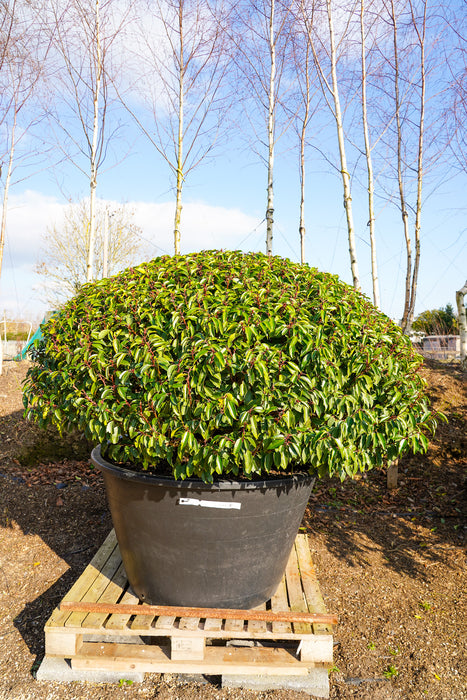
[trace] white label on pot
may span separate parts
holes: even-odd
[[[232,509],[241,509],[241,503],[218,501],[211,501],[203,500],[192,498],[179,498],[178,503],[180,505],[188,505],[204,507],[209,508]]]

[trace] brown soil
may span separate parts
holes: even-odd
[[[467,594],[465,538],[466,530],[467,452],[466,442],[467,400],[465,381],[457,366],[430,361],[424,370],[435,407],[445,413],[449,422],[441,424],[426,456],[406,458],[400,466],[399,487],[389,493],[384,473],[374,472],[354,482],[322,481],[314,491],[301,529],[309,532],[312,555],[328,610],[337,613],[340,621],[335,637],[335,665],[331,672],[331,698],[369,700],[467,700]],[[43,628],[48,616],[89,561],[111,527],[100,477],[89,467],[87,445],[76,436],[61,439],[54,431],[42,431],[22,419],[21,386],[28,364],[7,362],[0,386],[0,698],[97,698],[156,698],[163,700],[230,699],[304,700],[307,696],[290,691],[257,692],[220,689],[216,684],[183,683],[175,676],[147,675],[143,684],[130,686],[82,683],[62,684],[35,680],[34,673],[43,656]]]

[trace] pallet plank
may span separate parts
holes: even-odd
[[[131,651],[125,644],[109,644],[83,643],[80,655],[71,659],[72,668],[114,670],[123,672],[130,669],[147,672],[168,673],[201,673],[209,675],[235,674],[282,675],[306,676],[313,664],[301,661],[287,650],[279,648],[238,648],[206,647],[204,659],[200,661],[186,660],[174,661],[169,658],[169,648],[156,646],[132,645]]]
[[[82,574],[63,598],[61,602],[81,600],[85,595],[94,581],[99,575],[100,571],[114,551],[117,545],[115,532],[113,528]],[[58,627],[65,624],[65,622],[70,615],[70,611],[64,610],[60,610],[56,608],[49,619],[46,623],[46,627]]]
[[[109,630],[124,630],[126,627],[132,615],[126,614],[116,613],[111,615],[105,624],[105,628]],[[127,590],[119,602],[122,604],[138,605],[138,598],[129,590]]]
[[[308,539],[305,535],[297,536],[295,546],[296,548],[301,580],[307,604],[308,610],[313,613],[326,613],[326,606],[323,599],[314,567],[309,546]],[[313,623],[313,632],[316,634],[332,634],[332,626],[324,623]]]
[[[243,632],[245,625],[245,621],[242,619],[226,619],[224,627],[225,631],[229,633],[234,633]]]
[[[294,613],[308,612],[301,583],[296,550],[294,545],[290,554],[285,573],[290,610]],[[301,622],[293,622],[293,631],[298,634],[311,633],[312,631],[311,625]]]
[[[175,616],[160,615],[156,618],[154,626],[157,629],[173,629],[176,618]]]
[[[181,617],[179,623],[179,629],[184,630],[189,630],[191,631],[198,630],[200,621],[200,618],[192,617]]]
[[[267,632],[267,625],[266,621],[262,620],[257,620],[253,619],[248,621],[247,625],[248,633],[253,637],[263,634]],[[266,611],[266,604],[264,604],[257,606],[252,609],[255,611]]]
[[[87,590],[84,595],[86,596],[86,601],[93,602],[97,602],[109,584],[115,574],[121,563],[121,556],[118,546],[115,546],[107,560],[101,568],[97,577],[89,578],[89,580],[83,575],[84,586],[87,586]],[[87,615],[85,612],[75,611],[69,616],[64,624],[71,627],[81,627]],[[64,607],[61,604],[61,609]]]
[[[109,603],[118,603],[122,596],[127,582],[127,577],[122,563],[121,563],[111,580],[99,598],[98,602],[106,604]],[[105,621],[108,617],[108,613],[91,613],[82,621],[82,626],[89,628],[93,628],[97,629],[103,627]]]
[[[285,575],[281,580],[277,589],[271,600],[271,608],[273,612],[283,611],[289,609],[289,604],[287,594]],[[272,623],[273,632],[278,634],[283,633],[292,633],[292,628],[291,623],[280,621],[276,621]]]
[[[144,614],[136,615],[133,621],[130,626],[132,630],[147,631],[152,628],[153,621],[155,616],[153,615],[148,615]],[[145,607],[144,605],[137,607]]]
[[[204,632],[218,632],[222,630],[223,620],[219,618],[211,618],[209,617],[205,619],[204,626]]]

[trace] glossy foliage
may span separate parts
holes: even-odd
[[[27,415],[42,424],[79,427],[94,442],[109,444],[107,454],[115,460],[150,466],[166,459],[177,478],[195,475],[209,483],[217,473],[251,477],[277,470],[310,470],[344,477],[381,465],[410,449],[418,452],[427,448],[426,431],[435,425],[418,371],[421,360],[399,328],[371,305],[368,299],[334,276],[276,257],[236,252],[209,251],[197,254],[159,258],[111,278],[88,285],[43,327],[44,336],[36,349],[36,363],[29,371],[23,394]]]

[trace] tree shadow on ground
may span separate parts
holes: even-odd
[[[385,472],[373,472],[358,481],[341,483],[334,479],[321,482],[311,497],[305,517],[306,526],[310,533],[317,530],[323,535],[327,548],[334,556],[352,566],[368,567],[375,553],[379,552],[387,568],[413,578],[427,579],[430,566],[436,563],[451,567],[447,551],[452,547],[460,547],[465,540],[466,530],[467,501],[464,481],[467,461],[459,459],[438,465],[428,457],[421,459],[408,458],[401,463],[398,489],[387,491]]]
[[[84,487],[78,482],[59,489],[53,484],[28,486],[21,478],[2,473],[0,481],[0,537],[4,542],[2,549],[9,551],[9,559],[0,563],[1,581],[10,592],[10,609],[15,609],[17,603],[30,599],[21,611],[13,620],[13,624],[19,631],[30,651],[36,658],[36,667],[44,653],[44,625],[54,609],[84,570],[112,527],[103,486]],[[21,581],[22,567],[15,567],[15,558],[24,559],[28,547],[32,548],[30,557],[40,556],[40,574],[31,573],[30,586],[27,581],[22,585],[23,590],[18,590],[17,581]],[[57,577],[57,566],[61,568],[70,567],[51,585],[47,584]],[[36,598],[36,589],[44,584],[49,586]],[[58,556],[53,556],[48,549]]]

